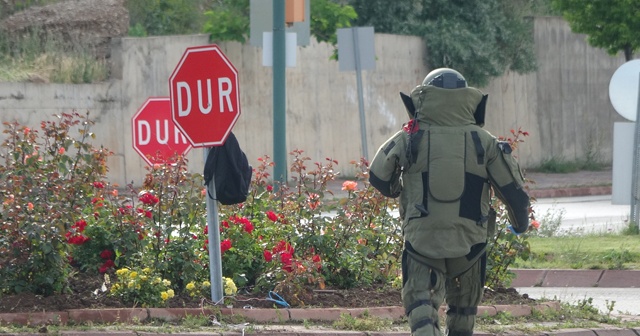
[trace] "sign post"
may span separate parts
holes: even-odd
[[[375,69],[374,27],[354,27],[350,28],[341,28],[337,30],[339,62],[339,71],[353,71],[355,69],[358,95],[361,134],[362,154],[362,158],[368,158],[368,145],[366,133],[366,124],[362,83],[362,70],[371,70]]]
[[[204,46],[187,48],[169,80],[170,88],[171,112],[174,123],[185,135],[194,147],[209,147],[223,145],[240,114],[240,106],[238,76],[237,70],[222,52],[217,45]],[[223,291],[218,213],[217,203],[214,199],[206,197],[210,266],[211,300],[217,303],[223,299]],[[215,178],[213,178],[208,188],[215,199]],[[204,154],[205,162],[210,148],[205,148]]]
[[[615,72],[610,81],[609,90],[609,96],[614,109],[623,117],[635,123],[633,139],[624,139],[627,141],[633,141],[631,173],[630,218],[630,222],[638,226],[640,221],[640,60],[632,60],[621,65]],[[614,172],[617,163],[614,156]],[[614,181],[616,177],[614,174]]]
[[[155,164],[174,163],[175,155],[186,155],[192,147],[184,135],[174,124],[171,117],[171,105],[169,97],[152,97],[147,99],[137,112],[132,119],[133,145],[134,148],[151,167]]]

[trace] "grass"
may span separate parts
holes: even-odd
[[[81,46],[63,42],[61,37],[44,34],[34,31],[29,34],[13,40],[0,36],[0,82],[19,82],[30,81],[35,82],[68,83],[76,84],[101,82],[107,80],[109,76],[109,67],[105,59],[97,59],[87,50]]]
[[[544,269],[554,268],[559,269],[640,269],[640,235],[610,234],[594,234],[590,235],[551,237],[532,237],[528,239],[531,249],[531,257],[527,260],[518,259],[512,267],[517,268]]]
[[[562,158],[554,157],[548,159],[541,162],[539,166],[529,169],[532,171],[543,173],[571,173],[585,170],[588,171],[601,171],[608,167],[607,165],[596,158],[595,158],[587,154],[587,158],[582,160],[574,160],[570,161]]]

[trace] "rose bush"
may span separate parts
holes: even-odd
[[[0,197],[3,202],[0,211],[0,294],[27,291],[46,295],[64,291],[69,276],[77,272],[108,275],[112,280],[108,286],[111,294],[126,302],[152,307],[165,305],[170,296],[182,294],[206,296],[210,289],[206,197],[201,174],[188,172],[188,161],[182,157],[171,158],[176,163],[150,167],[139,189],[133,184],[124,187],[113,185],[106,180],[108,150],[91,146],[90,118],[73,113],[58,116],[56,122],[43,122],[39,132],[14,123],[5,123],[4,161],[0,166]],[[341,183],[347,197],[335,198],[327,184],[340,177],[333,167],[338,163],[328,157],[322,162],[314,162],[301,150],[292,150],[290,171],[291,184],[273,183],[269,173],[274,165],[269,156],[259,157],[246,203],[219,207],[220,241],[212,244],[221,254],[225,296],[233,296],[238,291],[277,292],[293,305],[302,305],[314,288],[346,288],[390,285],[398,281],[402,248],[401,223],[396,216],[398,201],[384,197],[368,184],[368,162],[363,159],[352,162],[357,174]],[[508,265],[516,255],[527,257],[526,234],[517,237],[505,231],[506,217],[503,207],[496,203],[500,220],[499,230],[491,243],[488,276],[493,287],[509,281]],[[525,132],[519,131],[511,142],[515,149]]]

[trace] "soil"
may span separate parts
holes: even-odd
[[[68,293],[52,295],[46,297],[29,293],[24,293],[13,295],[5,295],[0,297],[0,313],[48,312],[72,309],[125,308],[133,308],[99,290],[102,286],[103,278],[99,276],[80,275],[71,279]],[[305,298],[303,303],[294,304],[289,302],[294,308],[305,307],[334,307],[349,308],[395,306],[402,306],[400,289],[386,288],[356,288],[345,290],[333,290],[329,289],[312,291]],[[521,295],[513,288],[501,288],[493,290],[489,289],[485,291],[482,305],[505,304],[530,304],[536,302],[525,294]],[[255,308],[267,308],[282,307],[267,299],[267,294],[260,293],[256,294],[239,292],[231,302],[234,308],[242,308],[248,306]],[[203,305],[213,305],[207,298],[193,298],[186,295],[177,295],[166,302],[169,308],[197,308]]]

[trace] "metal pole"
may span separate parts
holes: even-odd
[[[274,165],[274,180],[286,183],[287,179],[287,161],[286,138],[286,79],[285,75],[286,65],[285,10],[285,0],[273,0],[273,100],[273,127]]]
[[[638,98],[636,116],[635,124],[634,149],[632,176],[631,204],[630,215],[630,221],[636,225],[640,226],[639,220],[640,216],[639,209],[640,211],[640,180],[639,182],[640,174],[640,126],[639,128],[640,120],[640,73],[639,75]]]
[[[211,300],[215,303],[221,302],[223,298],[223,291],[222,272],[221,259],[220,240],[219,225],[218,206],[216,201],[215,176],[212,175],[212,179],[209,183],[208,187],[211,197],[207,193],[206,198],[207,219],[208,233],[208,240],[209,262],[211,290]],[[204,153],[205,162],[208,155],[212,148],[205,148]]]
[[[361,60],[359,47],[358,30],[357,28],[352,28],[352,33],[354,45],[354,50],[356,73],[358,95],[359,105],[360,125],[361,131],[362,153],[363,158],[368,159],[368,149],[366,131],[366,122],[364,108],[363,92],[362,83],[362,77]]]

